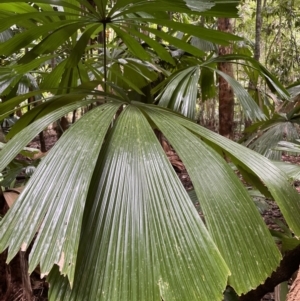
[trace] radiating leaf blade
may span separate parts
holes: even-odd
[[[178,122],[201,137],[205,141],[214,148],[220,152],[224,152],[231,158],[235,165],[240,166],[245,169],[269,191],[279,207],[286,221],[296,236],[300,237],[300,227],[299,223],[300,209],[300,199],[298,193],[291,187],[286,175],[282,172],[269,160],[255,152],[242,146],[203,127],[200,127],[190,121],[179,118],[176,114],[168,113],[173,115]]]
[[[198,87],[198,83],[200,75],[200,70],[198,66],[194,66],[183,70],[181,70],[170,77],[166,81],[167,83],[163,90],[157,98],[159,99],[158,104],[162,106],[167,107],[181,113],[185,116],[192,119],[195,117],[195,113],[197,97]]]
[[[94,186],[88,197],[87,209],[85,213],[75,280],[72,292],[66,292],[65,287],[57,291],[56,286],[61,287],[61,278],[57,277],[50,278],[53,293],[63,296],[64,301],[73,300],[83,295],[89,300],[148,300],[176,300],[180,301],[201,300],[221,300],[226,283],[228,270],[208,234],[188,196],[168,161],[146,118],[135,108],[130,106],[122,114],[108,140],[105,151],[101,155],[92,182]]]
[[[32,271],[40,262],[41,274],[49,273],[54,263],[58,264],[62,273],[68,276],[71,283],[73,279],[83,212],[90,181],[97,157],[108,128],[114,115],[119,108],[119,104],[113,104],[109,103],[99,107],[88,113],[69,129],[43,160],[15,204],[1,222],[0,234],[1,238],[1,250],[4,250],[9,244],[8,260],[12,259],[22,246],[23,250],[27,249],[35,234],[38,231],[29,259],[29,270]],[[72,160],[66,159],[66,155],[74,159]]]
[[[241,84],[239,83],[233,78],[227,74],[223,72],[216,69],[215,70],[216,74],[217,73],[222,77],[229,83],[232,88],[242,107],[245,115],[246,116],[252,120],[256,121],[257,120],[264,120],[267,118],[266,117],[260,108],[247,91],[243,88]]]
[[[144,109],[147,114],[159,128],[181,158],[193,183],[209,231],[230,269],[229,285],[233,287],[239,295],[245,293],[261,284],[277,267],[281,259],[281,255],[250,196],[245,188],[226,161],[215,151],[182,126],[178,124],[177,120],[155,110]]]

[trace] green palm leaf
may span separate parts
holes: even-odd
[[[39,0],[34,8],[24,1],[19,0],[14,4],[18,7],[16,16],[11,7],[13,1],[7,0],[1,4],[4,11],[10,15],[3,16],[0,28],[4,30],[14,24],[18,24],[22,27],[23,23],[30,20],[30,24],[25,25],[26,30],[1,44],[0,49],[0,54],[7,55],[20,50],[25,47],[29,49],[18,62],[21,67],[32,64],[32,61],[41,60],[41,63],[45,63],[56,49],[61,48],[63,56],[68,55],[67,59],[61,61],[50,74],[45,76],[40,86],[46,89],[60,88],[57,93],[67,93],[70,88],[77,85],[87,74],[87,66],[84,62],[85,47],[90,38],[103,29],[103,24],[106,23],[106,29],[112,29],[126,45],[131,53],[143,60],[150,60],[151,56],[140,44],[140,40],[146,41],[158,55],[167,62],[174,64],[174,61],[168,52],[161,44],[154,41],[146,34],[140,32],[138,28],[153,33],[164,40],[166,44],[173,45],[198,57],[204,56],[204,52],[180,39],[164,32],[153,28],[152,23],[170,27],[175,31],[183,31],[196,37],[215,43],[228,44],[228,40],[239,40],[239,37],[188,24],[184,24],[170,20],[167,14],[163,17],[154,14],[146,17],[140,12],[146,9],[144,1],[136,1],[132,2],[124,1],[117,2],[115,6],[106,12],[104,8],[106,1],[96,1],[97,11],[86,1],[47,1]],[[195,2],[178,0],[172,2],[165,0],[147,2],[149,9],[146,13],[169,11],[173,9],[181,11],[191,12],[190,7],[195,10]],[[197,11],[204,11],[212,7],[214,2],[202,1],[197,7]],[[53,11],[50,4],[64,7],[64,11]],[[38,12],[38,4],[42,8],[42,12]],[[86,6],[89,11],[84,10],[81,5]],[[75,35],[81,35],[77,42]],[[135,86],[131,85],[134,90],[139,91]],[[97,61],[97,56],[92,59]],[[8,81],[7,86],[12,82]],[[191,116],[192,112],[187,115]]]
[[[264,120],[267,118],[266,117],[257,104],[250,95],[240,83],[239,83],[233,78],[220,70],[214,69],[214,71],[222,77],[229,83],[233,90],[243,109],[243,111],[245,115],[246,116],[252,120]]]
[[[229,283],[239,295],[248,291],[262,283],[276,268],[279,263],[281,256],[268,230],[247,191],[224,159],[212,149],[177,122],[171,115],[167,116],[156,107],[151,110],[145,108],[145,111],[162,132],[180,156],[192,180],[209,231],[231,271]]]
[[[285,139],[288,141],[295,141],[299,136],[298,132],[293,123],[287,121],[283,122],[283,121],[280,122],[275,119],[273,125],[268,128],[264,131],[257,137],[255,134],[253,140],[251,139],[245,143],[248,147],[263,155],[268,158],[272,160],[280,161],[282,158],[282,151],[275,148],[279,142]]]
[[[110,8],[107,0],[53,0],[39,0],[33,5],[25,0],[5,0],[0,2],[1,33],[15,23],[23,31],[0,43],[0,54],[7,56],[20,50],[16,65],[0,69],[0,78],[5,85],[3,90],[15,88],[23,75],[44,64],[51,58],[57,59],[56,67],[43,78],[41,86],[56,95],[28,112],[12,129],[8,137],[12,139],[0,151],[0,171],[4,169],[23,147],[50,123],[76,108],[96,101],[102,104],[84,116],[67,131],[42,161],[18,200],[1,221],[0,234],[0,252],[8,248],[8,261],[21,249],[25,250],[33,241],[29,259],[30,272],[40,263],[42,275],[49,274],[50,290],[49,300],[93,300],[150,301],[221,300],[227,284],[233,286],[239,294],[246,292],[264,281],[279,262],[280,255],[246,190],[222,156],[226,154],[239,169],[245,179],[265,193],[273,196],[295,235],[300,236],[298,219],[300,212],[299,198],[288,182],[286,176],[266,159],[251,151],[197,125],[170,110],[130,101],[125,93],[137,92],[142,94],[143,86],[157,79],[154,52],[170,65],[176,63],[168,50],[173,46],[195,56],[196,63],[205,53],[195,44],[190,44],[176,33],[183,32],[189,37],[201,38],[201,45],[215,43],[226,44],[241,38],[204,28],[171,20],[166,12],[171,11],[207,15],[220,14],[223,8],[226,16],[236,13],[236,1],[157,0],[119,0]],[[168,80],[160,99],[161,104],[193,117],[201,67],[208,69],[209,80],[200,79],[201,84],[213,84],[212,67],[221,59],[229,61],[243,59],[234,55],[223,58],[212,58],[201,64],[181,70]],[[205,217],[203,223],[171,165],[154,133],[158,128],[167,138],[182,159],[191,177]],[[113,35],[118,48],[129,50],[137,59],[126,59],[111,55],[104,48],[111,45],[87,44],[104,30]],[[254,110],[253,118],[264,119],[263,115],[244,93],[233,79],[228,78],[247,109]],[[22,101],[37,91],[7,100],[0,105],[2,119]],[[286,92],[261,65],[250,60],[250,64],[264,75],[269,85],[284,96]],[[125,100],[94,89],[98,85],[105,85]],[[152,25],[172,28],[172,33],[157,29]],[[203,93],[211,95],[210,89],[202,89]],[[154,34],[161,42],[151,40]],[[106,74],[113,83],[107,81]]]
[[[161,93],[157,97],[159,106],[167,107],[173,110],[181,113],[189,118],[194,119],[195,115],[196,102],[197,98],[198,87],[198,83],[200,75],[200,70],[199,66],[193,66],[175,73],[166,80],[166,85]]]
[[[239,40],[240,38],[236,36],[192,25],[179,23],[165,19],[153,18],[140,18],[133,14],[134,10],[146,9],[144,1],[138,1],[142,6],[136,4],[132,5],[128,5],[126,1],[123,8],[119,7],[120,3],[116,5],[119,15],[113,15],[114,9],[111,10],[112,16],[109,11],[107,16],[99,16],[96,12],[93,14],[87,14],[74,5],[78,5],[78,1],[72,1],[73,5],[78,11],[78,16],[77,20],[70,12],[70,15],[66,14],[67,20],[60,20],[62,12],[50,12],[50,16],[54,16],[51,23],[47,18],[43,19],[41,15],[37,12],[35,17],[31,7],[31,13],[26,18],[20,14],[25,20],[30,17],[39,21],[43,20],[42,26],[32,26],[26,31],[16,36],[2,44],[0,54],[7,55],[20,49],[27,46],[39,36],[46,36],[22,58],[22,63],[27,62],[42,54],[50,53],[62,44],[78,30],[89,24],[94,25],[104,22],[107,26],[112,28],[123,40],[123,41],[132,52],[142,59],[149,59],[149,56],[139,44],[137,40],[127,33],[127,29],[130,29],[132,22],[145,24],[147,22],[169,27],[179,31],[183,30],[190,34],[211,42],[224,44],[228,44],[228,40]],[[167,34],[162,31],[158,31],[148,26],[144,25],[141,27],[151,32],[162,38],[169,43],[199,57],[204,54],[200,50]],[[178,0],[171,4],[169,1],[159,1],[159,5],[154,1],[147,3],[154,11],[161,9],[162,11],[175,9],[184,6],[188,12],[186,1]],[[3,19],[4,25],[2,25],[3,30],[12,25],[10,17]],[[158,45],[153,43],[152,48],[162,54],[162,49]],[[208,8],[204,1],[197,7],[203,11]],[[49,2],[58,5],[63,5],[65,1],[51,1]],[[73,50],[74,55],[80,56],[82,53],[82,48],[80,52]],[[101,1],[98,3],[98,9],[102,8],[105,3]],[[163,8],[163,4],[167,5],[169,9]],[[11,4],[10,0],[4,2]],[[37,3],[44,3],[44,1],[38,1]],[[24,13],[28,12],[24,7]],[[26,4],[21,3],[25,8]],[[139,32],[138,37],[142,37]],[[209,3],[210,8],[213,4]],[[80,15],[79,13],[84,13],[84,15]]]
[[[122,114],[101,153],[92,181],[93,185],[88,197],[84,218],[74,285],[71,293],[66,285],[60,289],[55,288],[61,286],[60,278],[50,276],[49,281],[53,287],[51,292],[63,296],[63,300],[73,300],[78,296],[84,296],[89,300],[198,300],[220,300],[227,278],[228,270],[218,251],[215,247],[189,198],[163,152],[146,118],[136,108],[129,106]],[[50,295],[50,299],[57,299]]]
[[[158,296],[173,300],[189,300],[196,298],[211,300],[213,290],[215,295],[214,300],[219,300],[229,272],[203,226],[189,198],[167,162],[147,120],[151,119],[164,133],[184,160],[193,181],[199,199],[205,213],[207,226],[222,255],[230,268],[232,275],[228,280],[240,294],[262,282],[278,263],[280,255],[270,239],[250,198],[225,161],[191,132],[201,136],[203,140],[219,152],[223,150],[231,156],[238,167],[258,176],[265,183],[279,205],[291,228],[298,233],[297,218],[299,213],[298,196],[283,176],[270,162],[253,152],[197,125],[175,114],[158,107],[138,106],[148,115],[146,119],[138,109],[130,106],[123,112],[115,127],[106,139],[95,170],[95,159],[100,149],[100,141],[95,145],[96,134],[102,133],[103,139],[110,121],[120,104],[111,106],[110,117],[106,116],[102,106],[89,114],[96,120],[87,126],[90,134],[85,140],[86,147],[81,145],[85,118],[64,135],[48,158],[44,159],[31,183],[2,222],[0,232],[3,236],[1,250],[9,246],[9,260],[24,242],[28,245],[41,224],[40,230],[30,258],[31,271],[40,261],[43,273],[48,273],[54,263],[58,264],[73,285],[72,292],[55,273],[50,275],[53,294],[63,295],[65,300],[73,300],[82,294],[94,300],[102,299],[133,300],[151,300]],[[82,235],[66,241],[63,237],[69,237],[73,220],[71,213],[76,217],[76,228]],[[1,153],[2,167],[6,164],[13,145],[13,138]],[[71,161],[62,161],[62,155],[77,153],[78,159],[75,164]],[[85,178],[67,177],[76,169],[80,175],[85,165]],[[92,130],[99,114],[105,119],[98,124],[98,130]],[[84,190],[75,197],[73,188],[82,186]],[[92,160],[84,159],[91,149],[95,152]],[[47,187],[46,182],[58,184],[54,193],[53,186]],[[50,238],[54,236],[66,242],[61,244]],[[52,251],[43,253],[45,243]],[[37,126],[42,122],[43,118],[30,125]],[[39,196],[36,204],[29,201],[36,198],[36,192]],[[243,274],[246,268],[250,271],[247,277]],[[240,259],[244,267],[234,263]],[[253,258],[246,255],[250,248]],[[265,170],[271,171],[271,175],[265,176]],[[21,136],[33,129],[28,127]],[[82,226],[80,218],[85,210]],[[241,257],[235,259],[237,249]],[[212,289],[210,282],[214,288],[217,282],[219,289]],[[14,230],[14,241],[9,240]],[[75,146],[80,143],[79,154]],[[28,230],[19,231],[15,229],[25,229],[27,224]],[[79,244],[78,256],[75,248]],[[73,202],[69,204],[69,194]],[[232,220],[228,221],[227,213]]]
[[[287,162],[273,161],[273,164],[283,171],[288,175],[288,177],[294,181],[299,181],[300,179],[300,166],[296,164],[294,164]]]
[[[122,0],[117,2],[113,9],[112,9],[108,17],[114,17],[118,18],[120,16],[124,14],[129,14],[141,12],[154,13],[162,11],[162,12],[169,11],[174,11],[178,12],[187,13],[193,11],[193,13],[206,11],[213,7],[216,3],[206,0],[202,0],[200,4],[198,1],[190,0],[177,0],[173,1],[169,0],[152,0],[145,3],[144,1],[140,0],[136,0],[130,1],[126,0]]]
[[[213,58],[212,58],[205,63],[209,63],[208,64],[212,63],[223,62],[230,62],[235,61],[240,64],[245,65],[246,68],[250,68],[256,70],[262,77],[265,81],[271,91],[278,93],[279,96],[283,99],[289,99],[289,94],[288,92],[274,75],[273,75],[260,63],[256,60],[249,56],[241,54],[231,54],[227,55],[224,55]],[[239,62],[243,60],[243,63]]]
[[[179,112],[192,119],[194,118],[198,88],[198,84],[202,71],[207,78],[205,79],[201,76],[201,83],[203,99],[204,101],[208,95],[214,95],[211,86],[213,79],[211,76],[214,72],[220,75],[229,83],[241,105],[246,116],[253,120],[265,120],[265,116],[257,104],[245,89],[233,78],[215,68],[209,67],[204,63],[200,74],[200,65],[187,68],[174,73],[160,85],[155,88],[153,92],[159,90],[164,84],[165,86],[162,91],[157,97],[159,100],[158,104],[162,106],[167,107]]]
[[[265,193],[269,192],[277,203],[290,228],[291,228],[298,237],[300,234],[300,226],[298,222],[298,218],[300,214],[300,207],[299,196],[296,190],[292,189],[289,183],[287,176],[272,164],[269,160],[255,152],[217,134],[195,124],[187,120],[183,120],[183,119],[174,114],[172,118],[176,120],[181,124],[201,137],[205,141],[219,152],[227,154],[238,168],[245,173],[249,180],[251,179],[255,185]]]
[[[15,256],[20,247],[25,251],[39,229],[39,233],[35,240],[30,258],[29,267],[30,271],[34,270],[36,266],[40,264],[42,274],[49,273],[54,263],[58,264],[62,273],[67,275],[72,284],[74,273],[81,226],[81,222],[87,194],[92,174],[97,157],[108,128],[120,104],[107,104],[92,111],[79,120],[65,135],[73,140],[71,144],[65,144],[60,140],[41,163],[39,170],[33,176],[20,197],[20,201],[16,202],[9,214],[5,216],[1,229],[1,250],[5,249],[12,234],[7,229],[23,229],[18,235],[14,232],[15,243],[9,247],[8,261]],[[52,169],[44,170],[54,156],[59,159],[52,165]],[[37,198],[32,198],[32,187],[40,187]],[[64,159],[67,152],[75,161]],[[51,183],[46,181],[45,175],[53,177]],[[45,253],[45,246],[50,247]],[[28,212],[26,219],[23,213]],[[73,151],[71,155],[69,146]],[[73,169],[73,174],[68,172]],[[83,142],[86,136],[87,141]],[[89,136],[85,135],[89,131]]]

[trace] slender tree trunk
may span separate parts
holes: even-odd
[[[46,147],[45,136],[44,138],[44,133],[43,131],[39,133],[39,138],[40,142],[41,152],[43,152],[43,153],[47,151]]]
[[[254,55],[254,59],[258,61],[260,60],[261,48],[261,38],[262,18],[261,12],[262,10],[262,0],[257,0],[256,3],[256,10],[255,31],[255,38]],[[248,91],[251,95],[255,95],[257,92],[257,80],[255,79],[254,81],[250,79],[249,84]],[[246,119],[245,122],[245,127],[249,127],[252,123],[250,119]],[[262,104],[258,104],[262,109]]]
[[[33,297],[33,293],[30,278],[30,276],[28,272],[28,260],[26,257],[25,252],[20,251],[19,253],[20,265],[21,274],[23,289],[23,295],[25,298],[25,300],[30,301],[36,299],[34,298]]]
[[[219,76],[219,133],[224,136],[231,139],[233,138],[234,122],[234,96],[233,91],[229,84],[223,78]],[[231,20],[227,18],[218,18],[218,30],[231,33],[232,31],[232,27]],[[233,77],[233,71],[232,64],[227,62],[218,64],[218,69],[232,77]],[[232,46],[219,46],[219,55],[223,55],[232,53]]]
[[[256,14],[255,33],[255,43],[254,60],[255,58],[258,62],[260,59],[260,53],[261,37],[262,19],[262,14],[261,16],[262,10],[262,1],[260,0],[256,0]]]

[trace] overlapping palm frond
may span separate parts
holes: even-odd
[[[298,101],[298,95],[296,87],[288,90],[291,94],[291,96],[289,100],[282,103],[278,110],[280,111],[273,114],[273,116],[264,122],[255,123],[246,130],[246,135],[244,138],[244,143],[245,145],[272,160],[279,161],[281,160],[283,151],[290,153],[293,153],[291,148],[281,149],[277,147],[279,142],[284,141],[293,143],[299,139],[298,127],[300,122],[299,114],[300,108]]]
[[[151,55],[155,53],[171,65],[175,62],[169,51],[150,35],[155,35],[170,44],[200,58],[204,52],[185,41],[152,26],[156,24],[216,43],[227,43],[237,37],[170,20],[165,11],[220,15],[223,8],[226,16],[235,14],[231,0],[228,6],[222,1],[215,6],[213,1],[171,0],[135,1],[119,0],[108,10],[107,1],[95,0],[93,5],[84,0],[37,0],[34,5],[25,1],[3,0],[0,4],[0,32],[15,24],[24,28],[23,32],[0,44],[0,55],[9,56],[12,52],[21,51],[23,55],[11,69],[19,75],[28,72],[30,65],[34,69],[54,57],[58,62],[42,80],[42,91],[51,91],[53,96],[26,113],[15,125],[7,136],[9,140],[0,153],[0,172],[45,127],[67,113],[91,103],[99,104],[68,129],[40,164],[18,199],[1,221],[0,234],[0,252],[8,248],[8,261],[21,249],[26,251],[32,243],[29,259],[29,271],[40,265],[42,275],[47,275],[50,285],[49,300],[90,300],[153,301],[222,300],[227,283],[240,295],[263,283],[280,262],[281,255],[247,191],[223,157],[230,158],[246,179],[263,193],[274,198],[295,235],[300,236],[299,216],[300,210],[298,193],[290,186],[287,176],[265,158],[246,148],[203,128],[173,110],[182,110],[190,117],[198,81],[206,81],[196,65],[173,74],[161,95],[161,101],[165,101],[167,88],[171,90],[172,110],[138,101],[129,92],[141,92],[142,85],[157,79],[158,73]],[[155,134],[156,129],[164,135],[182,160],[191,178],[204,215],[202,221],[164,152]],[[107,56],[108,41],[89,46],[89,56],[85,50],[91,39],[108,28],[113,31],[117,47],[122,42],[132,57]],[[5,117],[21,102],[35,91],[8,99],[0,105],[0,119]],[[144,48],[141,42],[146,42],[151,50]],[[182,99],[186,100],[188,105],[182,105]]]
[[[246,117],[253,121],[259,121],[266,120],[266,116],[255,100],[251,96],[241,84],[232,77],[217,69],[217,63],[226,62],[238,63],[246,66],[250,69],[255,71],[259,76],[263,78],[268,85],[271,91],[276,91],[282,97],[286,99],[289,94],[276,78],[269,73],[260,63],[245,55],[226,55],[218,57],[211,57],[204,61],[189,58],[185,59],[180,59],[189,66],[174,73],[158,86],[153,89],[153,94],[162,89],[162,91],[156,98],[159,104],[179,112],[190,118],[194,119],[196,105],[199,98],[203,101],[216,94],[216,89],[215,80],[217,76],[221,76],[227,81],[234,91],[235,95],[241,106]]]

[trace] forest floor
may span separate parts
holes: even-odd
[[[30,279],[32,290],[32,294],[30,298],[26,298],[23,293],[24,279],[22,281],[22,270],[21,266],[24,265],[24,261],[19,253],[8,265],[5,264],[6,256],[5,252],[0,255],[0,301],[30,301],[46,301],[47,300],[48,285],[44,279],[41,279],[37,269],[31,274]],[[178,175],[183,185],[187,191],[193,189],[192,183],[182,163],[177,155],[167,143],[162,140],[162,145],[170,161]],[[267,204],[262,213],[263,218],[270,229],[276,230],[280,230],[280,228],[277,221],[280,220],[284,222],[282,215],[277,205],[272,200],[266,200]],[[57,142],[57,136],[55,130],[51,130],[44,133],[46,148],[48,151]],[[300,157],[290,156],[283,156],[283,161],[294,163],[300,165]],[[31,142],[29,146],[31,147],[40,149],[40,144],[38,136],[34,141]],[[274,301],[274,293],[271,292],[264,297],[261,301]],[[295,185],[296,189],[300,192],[300,184],[299,188],[296,182]],[[1,210],[5,210],[3,203]],[[25,265],[28,263],[25,259]]]

